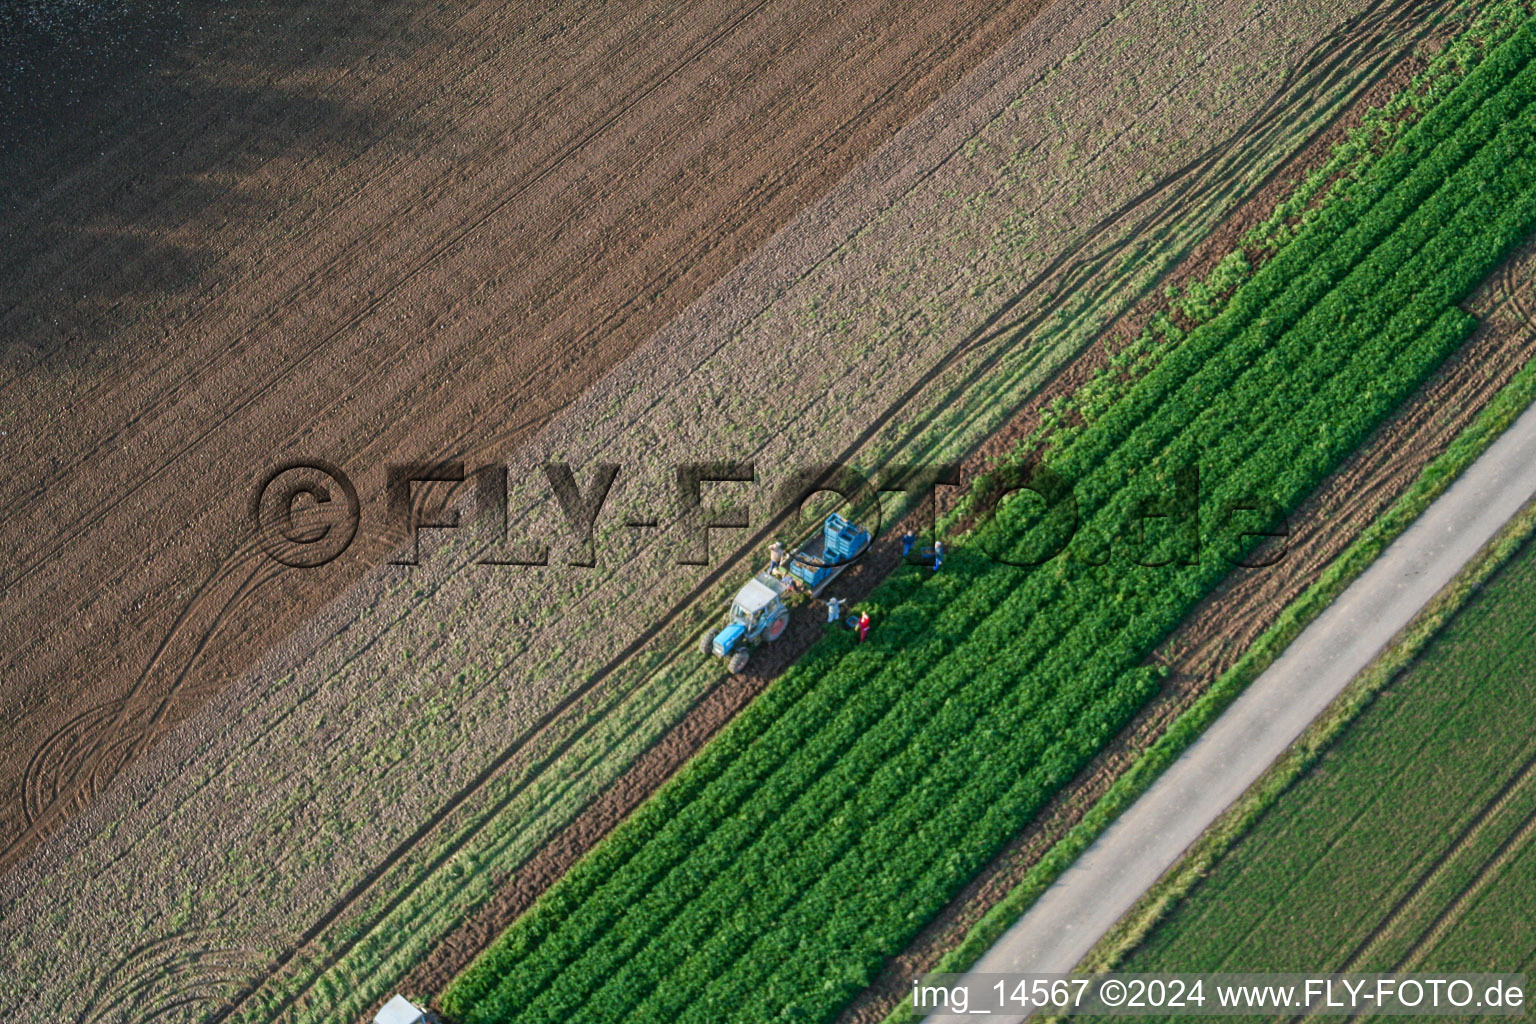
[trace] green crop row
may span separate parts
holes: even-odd
[[[878,627],[871,643],[825,642],[754,702],[674,780],[579,863],[442,995],[442,1007],[464,1023],[510,1020],[675,1021],[829,1019],[1156,691],[1159,676],[1143,659],[1254,543],[1229,531],[1200,551],[1176,513],[1149,521],[1148,510],[1197,478],[1200,524],[1214,535],[1209,511],[1252,506],[1257,495],[1282,510],[1293,507],[1465,338],[1472,321],[1455,306],[1536,223],[1536,34],[1527,27],[1481,64],[1238,288],[1220,315],[1188,336],[1093,420],[1056,437],[1052,467],[1073,486],[1076,531],[1068,552],[1031,569],[1001,564],[983,551],[1022,559],[1060,546],[1062,519],[1010,500],[938,574],[898,573],[871,602]]]

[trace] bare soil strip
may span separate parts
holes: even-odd
[[[615,662],[650,625],[678,613],[676,628],[691,643],[694,623],[677,610],[704,574],[674,567],[665,536],[635,538],[616,523],[669,506],[673,461],[755,458],[761,471],[751,502],[754,525],[769,520],[767,495],[796,467],[830,461],[863,438],[857,457],[873,469],[893,459],[957,456],[974,447],[1114,317],[1132,306],[1273,167],[1395,60],[1416,8],[1382,3],[1340,13],[1305,5],[1124,11],[1110,4],[1051,10],[630,359],[559,414],[516,457],[514,480],[546,458],[640,466],[616,497],[614,523],[601,527],[599,569],[575,572],[555,562],[547,571],[507,572],[473,565],[478,549],[467,539],[425,545],[422,568],[379,571],[348,591],[263,664],[170,734],[0,883],[0,944],[13,951],[34,1011],[72,1016],[144,942],[246,944],[295,971],[341,947],[312,923],[332,919],[339,935],[446,871],[463,880],[457,899],[478,900],[516,858],[477,864],[478,836],[506,827],[524,852],[548,842],[662,732],[646,724],[636,746],[597,740],[562,753],[574,724],[549,712],[609,664],[613,675],[570,707],[579,715],[618,696],[692,685],[699,671],[635,678],[660,658],[655,645]],[[520,526],[553,521],[547,494],[518,494],[512,511]],[[251,978],[210,988],[177,1013],[225,1001],[265,982]],[[65,961],[41,953],[58,941],[92,953]],[[1197,160],[1188,159],[1191,138],[1210,141]],[[1168,61],[1157,77],[1123,73]],[[1091,95],[1091,109],[1062,106]],[[599,734],[607,719],[579,723]]]
[[[89,106],[74,129],[23,137],[5,150],[8,239],[0,255],[1,390],[8,469],[0,494],[6,521],[0,637],[0,822],[8,838],[0,864],[12,863],[171,727],[393,549],[379,497],[387,461],[500,458],[1024,25],[1043,3],[825,6],[763,1],[699,9],[652,1],[593,13],[588,4],[334,7],[214,15],[167,56],[171,67]],[[281,460],[320,456],[352,472],[364,494],[365,535],[341,560],[315,573],[282,572],[251,541],[246,509],[252,487]],[[172,280],[166,265],[196,268]]]

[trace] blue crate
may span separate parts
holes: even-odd
[[[870,540],[868,532],[852,523],[836,513],[832,513],[827,518],[824,525],[824,548],[826,561],[840,564],[850,561],[864,550]]]

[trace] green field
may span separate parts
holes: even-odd
[[[1075,495],[1078,530],[1066,552],[1031,570],[1000,564],[982,552],[1033,561],[1065,543],[1063,505],[1041,515],[1036,501],[1009,501],[939,573],[905,572],[884,584],[871,605],[879,627],[870,644],[824,643],[768,690],[676,778],[584,859],[443,994],[442,1005],[456,1020],[706,1020],[829,1019],[1156,691],[1158,675],[1141,664],[1147,653],[1217,583],[1252,540],[1207,528],[1199,551],[1176,511],[1141,532],[1139,515],[1178,506],[1198,466],[1200,509],[1229,510],[1261,496],[1288,510],[1294,506],[1463,340],[1473,323],[1456,305],[1536,224],[1536,33],[1529,24],[1445,94],[1300,228],[1210,321],[1181,338],[1116,400],[1054,436],[1048,459]],[[1258,530],[1272,508],[1245,525]]]
[[[1536,704],[1531,701],[1536,657],[1536,544],[1527,543],[1509,564],[1488,582],[1256,823],[1120,965],[1125,970],[1403,971],[1420,970],[1530,971],[1536,964]]]

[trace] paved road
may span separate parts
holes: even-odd
[[[1286,650],[1134,805],[1118,819],[973,968],[975,973],[1069,971],[1182,853],[1277,758],[1303,730],[1536,491],[1536,409],[1531,408]],[[947,1022],[978,1018],[945,1014],[927,1019]]]

